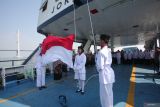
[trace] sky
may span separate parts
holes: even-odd
[[[42,42],[45,37],[37,32],[37,28],[39,11],[41,4],[42,0],[0,0],[1,1],[0,6],[0,15],[1,13],[0,20],[0,41],[1,39],[0,46],[0,50],[16,50],[17,48],[17,34],[19,28],[20,36],[20,50],[35,50],[38,45]],[[14,57],[16,57],[16,52],[14,52],[0,51],[0,59]],[[20,52],[21,57],[26,57],[32,52]],[[81,45],[76,43],[73,46],[74,49]]]
[[[0,20],[0,41],[1,39],[0,46],[0,50],[6,49],[11,50],[16,50],[17,48],[17,43],[16,45],[17,37],[16,39],[18,28],[20,32],[20,49],[23,50],[33,50],[43,41],[44,37],[44,36],[38,33],[37,32],[37,28],[38,20],[39,10],[41,3],[42,0],[0,0],[1,1],[0,6],[0,15],[1,13]],[[73,49],[77,48],[80,44],[76,45],[74,43]],[[2,56],[6,53],[1,54],[0,52],[0,56]],[[92,52],[93,51],[93,47],[91,47]]]
[[[41,4],[41,0],[0,0],[1,1],[0,6],[0,15],[1,13],[0,20],[0,41],[1,39],[0,46],[0,50],[5,49],[17,49],[16,43],[17,37],[16,39],[18,28],[20,32],[20,49],[33,50],[43,41],[44,37],[44,36],[38,33],[37,32],[37,28],[39,9]]]

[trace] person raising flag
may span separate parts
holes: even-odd
[[[115,81],[115,77],[113,69],[111,67],[112,61],[112,57],[110,49],[109,50],[108,45],[110,37],[110,36],[103,34],[101,35],[100,36],[100,41],[101,49],[97,55],[97,60],[96,64],[98,73],[99,71],[99,75],[100,91],[100,96],[101,106],[104,107],[113,107],[113,92],[112,87],[113,89],[113,84]]]
[[[75,76],[74,78],[78,80],[78,90],[75,92],[78,92],[76,93],[81,92],[82,96],[84,93],[84,89],[86,77],[86,71],[85,67],[86,61],[86,54],[85,56],[83,48],[84,47],[80,46],[78,48],[78,53],[75,58],[74,66]]]

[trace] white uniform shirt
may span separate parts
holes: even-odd
[[[75,72],[82,73],[86,73],[85,65],[86,63],[86,56],[83,52],[81,55],[77,54],[75,58],[74,68]]]
[[[127,60],[127,53],[125,51],[124,55],[124,59]]]
[[[130,51],[127,56],[127,57],[130,61],[132,58],[132,53]]]
[[[145,59],[151,59],[150,52],[149,51],[145,51],[144,53],[145,55]]]
[[[152,50],[151,52],[150,50],[150,55],[151,59],[154,59],[155,52]]]
[[[119,52],[117,52],[116,55],[117,58],[121,58],[121,53]]]
[[[144,58],[144,54],[141,50],[139,53],[139,59],[143,59]]]
[[[135,51],[133,54],[133,58],[136,59],[138,58],[138,51]]]
[[[97,64],[96,61],[97,62],[99,51],[95,54],[95,65],[96,64]],[[97,66],[97,65],[96,65],[96,66]]]
[[[111,68],[112,58],[111,52],[109,48],[106,46],[102,48],[99,52],[96,64],[97,65],[97,69],[99,73],[99,81],[101,84],[105,84],[114,83],[115,81],[115,77],[113,69]]]

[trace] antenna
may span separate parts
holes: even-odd
[[[20,57],[20,41],[19,37],[20,37],[19,29],[18,28],[17,35],[17,57]]]

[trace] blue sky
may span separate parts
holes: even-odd
[[[38,21],[39,9],[41,5],[41,1],[43,0],[0,0],[1,1],[0,6],[0,15],[1,13],[0,20],[0,41],[1,39],[0,46],[0,50],[4,50],[2,49],[9,50],[16,50],[17,48],[17,42],[16,44],[17,38],[17,32],[19,28],[20,34],[20,49],[23,50],[33,50],[43,41],[44,37],[44,36],[38,33],[37,32],[37,25]],[[0,52],[0,58],[9,57],[15,57],[17,53],[13,52],[8,52],[4,51],[6,52]],[[81,44],[74,44],[73,47],[76,48]],[[27,56],[30,54],[23,54],[21,51],[21,56]]]
[[[0,20],[0,41],[1,39],[0,45],[0,49],[15,49],[17,48],[16,43],[16,35],[18,28],[20,31],[20,49],[35,49],[38,45],[44,38],[44,36],[37,33],[37,28],[39,9],[41,4],[41,0],[1,0],[0,7],[0,15],[1,13]]]

